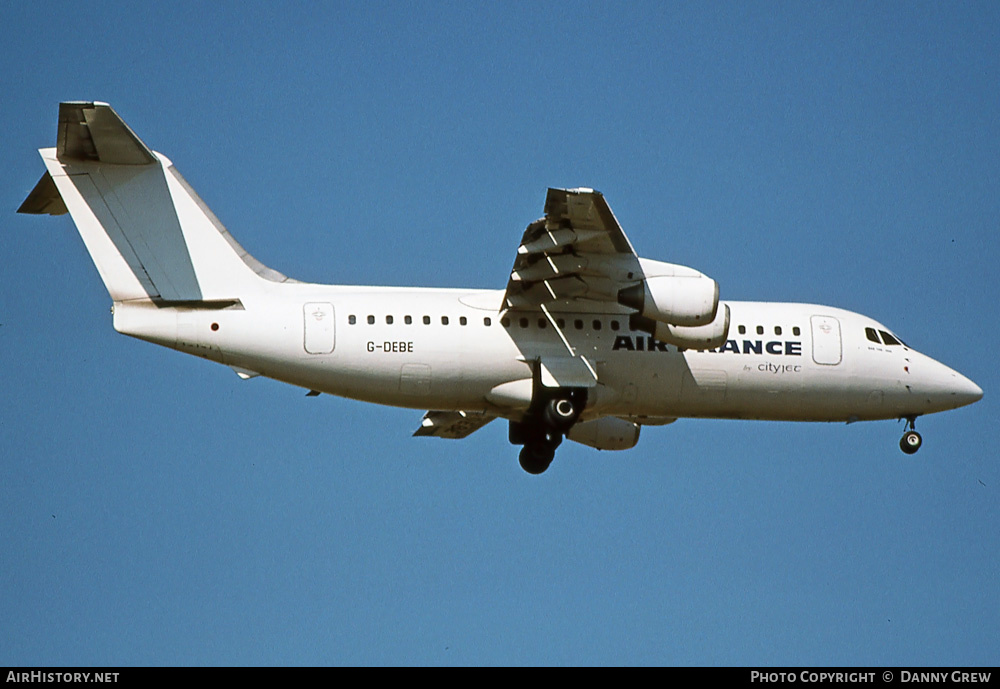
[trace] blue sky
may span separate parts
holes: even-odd
[[[0,253],[0,652],[0,664],[497,664],[996,665],[1000,646],[1000,472],[991,443],[999,378],[994,361],[1000,213],[1000,12],[996,3],[135,3],[6,3],[0,10],[0,77],[7,109],[0,206],[7,209]],[[503,287],[525,224],[540,216],[548,186],[590,186],[603,191],[640,255],[693,266],[720,281],[723,298],[824,303],[866,313],[981,385],[986,398],[971,407],[918,420],[925,446],[912,458],[897,449],[902,426],[891,421],[853,425],[691,421],[645,430],[637,449],[605,454],[567,442],[543,477],[524,475],[499,422],[460,442],[411,438],[421,413],[340,400],[265,380],[240,381],[229,369],[113,333],[107,295],[69,219],[13,214],[44,170],[35,149],[54,145],[60,100],[107,100],[150,146],[168,155],[239,241],[265,264],[301,280],[354,284]]]

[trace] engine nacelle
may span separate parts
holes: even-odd
[[[716,319],[719,301],[719,287],[716,281],[689,268],[691,275],[670,275],[648,276],[640,283],[620,290],[618,294],[618,300],[620,304],[636,309],[644,317],[669,324],[688,327],[705,325]]]
[[[637,424],[615,417],[607,416],[590,421],[575,424],[566,435],[567,439],[601,450],[612,450],[616,451],[630,449],[638,443],[640,428]]]
[[[701,326],[691,327],[677,326],[636,315],[630,317],[630,327],[635,330],[641,330],[650,334],[657,340],[685,349],[699,350],[714,349],[723,345],[727,341],[730,322],[730,311],[728,305],[722,304],[712,322]]]

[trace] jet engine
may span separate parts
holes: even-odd
[[[575,424],[566,435],[567,439],[601,450],[629,450],[637,444],[641,428],[636,424],[616,417],[607,416],[590,421]]]
[[[619,303],[635,309],[644,317],[678,326],[703,326],[713,321],[717,315],[719,300],[719,287],[716,281],[692,269],[662,263],[673,274],[650,275],[648,271],[645,278],[637,284],[621,289],[617,295]],[[656,262],[644,261],[644,269],[647,264]]]
[[[723,345],[727,341],[730,322],[730,311],[728,305],[722,304],[712,321],[704,325],[691,327],[678,326],[651,319],[637,314],[630,317],[630,327],[635,330],[640,330],[653,335],[656,340],[674,345],[680,348],[698,350],[714,349]]]

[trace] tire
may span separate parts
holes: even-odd
[[[574,423],[579,415],[579,410],[572,400],[565,398],[554,398],[547,403],[544,410],[544,420],[547,426],[561,433],[567,432]]]
[[[522,449],[519,455],[519,462],[522,469],[528,473],[533,475],[537,475],[542,473],[548,469],[554,456],[554,449],[550,450],[548,448],[531,445],[525,445]]]
[[[900,441],[900,448],[904,453],[912,455],[918,451],[922,444],[922,437],[915,431],[912,430],[905,432]]]

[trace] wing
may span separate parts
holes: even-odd
[[[580,301],[605,302],[618,309],[618,292],[642,279],[642,270],[637,256],[602,194],[591,189],[548,189],[543,218],[531,223],[524,232],[506,290],[504,304],[506,308],[522,310],[570,309]]]
[[[700,272],[685,266],[638,258],[601,193],[590,189],[549,189],[545,206],[545,216],[527,227],[518,250],[505,294],[503,309],[542,312],[560,334],[569,354],[575,358],[576,353],[551,313],[561,311],[592,311],[629,315],[629,328],[647,332],[660,341],[688,349],[713,349],[726,341],[729,325],[729,306],[720,304],[718,283]]]

